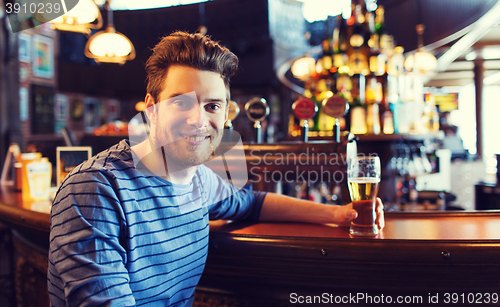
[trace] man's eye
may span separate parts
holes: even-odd
[[[185,106],[188,104],[186,101],[181,100],[177,100],[176,102],[175,100],[175,104],[178,106],[182,106],[180,107]]]
[[[216,104],[209,104],[211,105],[207,105],[206,108],[212,111],[215,111],[220,109],[220,105]]]

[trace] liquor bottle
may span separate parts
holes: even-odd
[[[343,201],[341,188],[339,184],[335,184],[335,186],[333,187],[331,199],[332,200],[334,204],[341,205],[343,205]]]
[[[330,71],[333,66],[332,52],[330,46],[330,42],[325,39],[322,43],[323,47],[323,51],[318,60],[319,65],[321,69],[318,70],[318,79],[313,97],[312,98],[317,105],[318,111],[312,120],[314,124],[310,127],[312,131],[319,131],[324,130],[324,126],[325,116],[322,110],[322,100],[334,94],[331,92],[332,82],[333,78]]]
[[[427,155],[427,151],[426,148],[422,142],[419,147],[418,145],[418,150],[420,154],[425,173],[429,174],[430,173],[432,172],[432,166]]]
[[[366,109],[364,105],[359,98],[355,98],[350,108],[350,129],[351,133],[356,134],[367,134],[366,115]]]
[[[339,54],[344,53],[347,51],[348,41],[348,37],[346,20],[342,17],[342,14],[338,14],[337,17],[336,27],[335,28],[332,37],[332,45],[333,53],[335,54]]]
[[[382,100],[382,85],[373,74],[366,77],[367,83],[366,81],[365,98],[367,111],[366,116],[367,133],[372,134],[380,134],[379,102]]]
[[[374,12],[368,12],[366,16],[369,31],[370,35],[370,37],[368,41],[368,46],[370,47],[370,51],[373,53],[378,53],[379,51],[379,38],[377,33],[376,32],[375,21],[375,17],[373,13]]]
[[[437,206],[438,210],[442,211],[446,211],[447,206],[446,205],[446,196],[444,191],[443,191],[439,193],[439,196],[437,202]]]
[[[376,11],[375,24],[375,33],[377,36],[379,40],[378,44],[381,49],[387,48],[387,41],[388,37],[385,30],[385,26],[384,15],[385,11],[383,6],[379,5]]]
[[[377,135],[380,134],[380,129],[381,131],[380,125],[379,104],[377,103],[370,103],[366,105],[366,119],[367,133],[369,134],[373,134]]]
[[[350,102],[351,105],[349,110],[350,114],[350,129],[351,133],[358,134],[367,134],[366,116],[365,93],[365,76],[362,74],[356,74],[351,77],[352,83],[352,89],[351,91],[352,99]]]
[[[333,65],[333,59],[332,57],[333,53],[330,46],[331,46],[330,42],[328,40],[324,40],[322,43],[323,47],[323,51],[320,59],[319,60],[321,64],[322,69],[321,74],[326,74],[327,76],[329,72]]]
[[[411,179],[409,183],[409,199],[407,211],[415,211],[417,210],[418,198],[418,192],[416,188],[416,183],[414,179]]]
[[[365,95],[365,99],[367,103],[381,103],[384,97],[383,83],[373,74],[370,75],[366,77]]]
[[[439,130],[439,114],[433,98],[432,99],[432,95],[429,100],[428,98],[424,103],[423,113],[423,117],[422,120],[426,131],[430,133],[437,133]]]
[[[321,197],[321,203],[326,204],[331,204],[331,196],[329,195],[328,186],[326,182],[320,182],[319,185],[320,188],[319,189]]]
[[[359,4],[355,4],[353,13],[354,17],[354,22],[352,26],[352,30],[351,35],[349,41],[350,45],[355,48],[359,48],[365,44],[365,38],[366,36],[363,25],[365,22],[365,18],[363,14],[362,13],[362,6]]]
[[[401,207],[405,212],[408,208],[407,206],[410,201],[410,192],[414,181],[411,164],[410,150],[406,143],[401,148],[402,153],[403,157],[402,162],[401,179],[400,177],[401,183]]]
[[[383,134],[391,134],[395,133],[394,128],[394,115],[391,109],[391,104],[385,100],[381,105],[380,113],[381,115],[381,127]]]
[[[369,54],[369,48],[366,39],[370,33],[366,33],[368,28],[363,11],[363,6],[353,1],[353,6],[354,22],[351,28],[351,35],[349,39],[350,47],[347,53],[348,55],[348,60],[349,74],[358,74],[369,75],[369,66],[368,62]]]
[[[407,108],[405,104],[401,99],[398,99],[397,102],[391,105],[393,114],[394,122],[394,132],[398,134],[405,134],[409,132],[409,126],[406,119],[407,117]]]
[[[341,14],[339,14],[337,18],[338,24],[338,43],[338,48],[334,50],[335,54],[337,54],[346,53],[349,45],[348,36],[349,38],[348,32],[348,28],[347,21],[343,18]]]
[[[416,173],[416,175],[422,175],[426,172],[422,158],[422,154],[421,156],[419,145],[418,148],[416,145],[412,145],[411,148],[411,152],[412,160],[414,164]]]
[[[296,136],[300,135],[300,131],[299,120],[295,117],[293,113],[290,113],[289,116],[288,127],[288,131],[289,135]]]
[[[404,169],[403,165],[404,165],[403,161],[404,155],[404,148],[402,144],[395,144],[395,157],[391,161],[391,165],[394,173],[395,179],[395,187],[396,193],[394,201],[394,205],[396,209],[403,210],[404,206],[404,201],[403,197],[404,193],[403,187],[404,179]]]

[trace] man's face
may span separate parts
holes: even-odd
[[[156,111],[154,117],[150,116],[152,137],[158,150],[162,147],[165,153],[168,168],[172,170],[180,168],[198,165],[209,160],[213,151],[220,144],[227,115],[226,89],[222,78],[219,73],[204,71],[189,67],[175,65],[169,68],[165,80],[164,89],[159,96],[160,101],[155,104]]]

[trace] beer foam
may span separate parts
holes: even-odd
[[[355,178],[350,178],[349,177],[348,182],[357,183],[362,183],[366,184],[367,183],[376,183],[380,182],[380,178],[364,177],[359,177]]]

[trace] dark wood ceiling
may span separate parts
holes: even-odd
[[[137,58],[121,66],[114,64],[104,64],[98,65],[84,56],[83,51],[87,38],[78,34],[60,33],[61,43],[58,72],[61,77],[58,81],[60,91],[84,93],[90,95],[115,97],[121,99],[143,99],[145,94],[145,77],[144,64],[150,55],[152,49],[163,36],[177,30],[184,30],[192,33],[197,31],[203,17],[200,13],[199,4],[157,9],[114,12],[114,24],[117,31],[126,35],[134,44]],[[254,91],[265,92],[267,86],[276,86],[278,82],[273,71],[272,41],[269,35],[268,23],[267,0],[218,0],[204,3],[205,15],[204,19],[210,35],[233,51],[240,58],[240,68],[238,73],[232,80],[232,88],[248,88]]]

